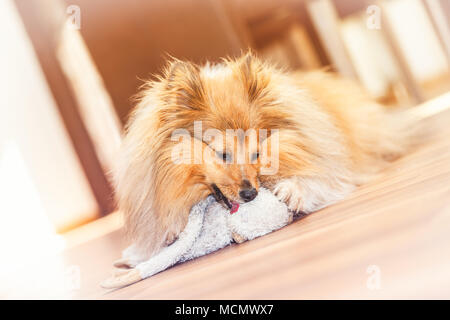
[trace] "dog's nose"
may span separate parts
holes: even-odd
[[[252,200],[256,197],[258,193],[256,189],[254,188],[250,188],[252,189],[245,189],[240,191],[239,194],[242,199],[246,202],[248,202]]]

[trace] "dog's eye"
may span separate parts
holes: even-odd
[[[259,152],[256,152],[252,154],[251,159],[252,162],[257,160],[259,157]]]
[[[226,152],[225,153],[219,152],[217,152],[217,156],[223,160],[225,162],[231,162],[231,154]]]

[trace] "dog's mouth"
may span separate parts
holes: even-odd
[[[216,201],[221,202],[221,201],[230,209],[230,213],[232,214],[238,211],[239,207],[239,203],[235,201],[229,199],[221,192],[220,188],[218,188],[216,184],[212,184],[213,194],[213,195],[216,200]]]

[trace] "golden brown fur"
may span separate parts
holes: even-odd
[[[249,53],[236,60],[225,60],[220,64],[200,67],[188,62],[172,60],[158,80],[149,82],[141,94],[141,99],[131,117],[114,177],[120,211],[124,213],[127,232],[131,240],[144,256],[149,256],[173,241],[185,226],[191,206],[214,191],[212,186],[216,185],[230,201],[242,202],[238,195],[246,179],[257,190],[261,184],[269,188],[294,211],[311,212],[343,198],[358,184],[377,171],[389,160],[401,154],[407,144],[406,124],[400,116],[391,115],[381,106],[370,99],[359,86],[332,74],[322,72],[287,74],[265,64]],[[227,129],[278,129],[279,149],[279,169],[275,175],[259,175],[261,163],[231,164],[210,162],[194,164],[175,164],[170,157],[176,142],[170,139],[175,129],[184,128],[194,135],[193,122],[202,120],[203,130],[214,128],[223,132]],[[227,146],[203,141],[200,146],[206,157],[212,157]]]

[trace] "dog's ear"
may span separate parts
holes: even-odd
[[[254,102],[259,99],[264,97],[266,89],[268,85],[269,81],[269,74],[265,70],[265,66],[255,55],[252,51],[249,51],[242,56],[237,62],[238,68],[238,73],[243,82],[245,89],[248,94],[249,102]]]
[[[200,71],[198,66],[190,62],[181,61],[177,59],[173,59],[164,70],[164,76],[166,83],[166,88],[169,93],[169,97],[168,98],[178,106],[190,109],[199,109],[203,104],[205,94],[203,84],[200,75]]]

